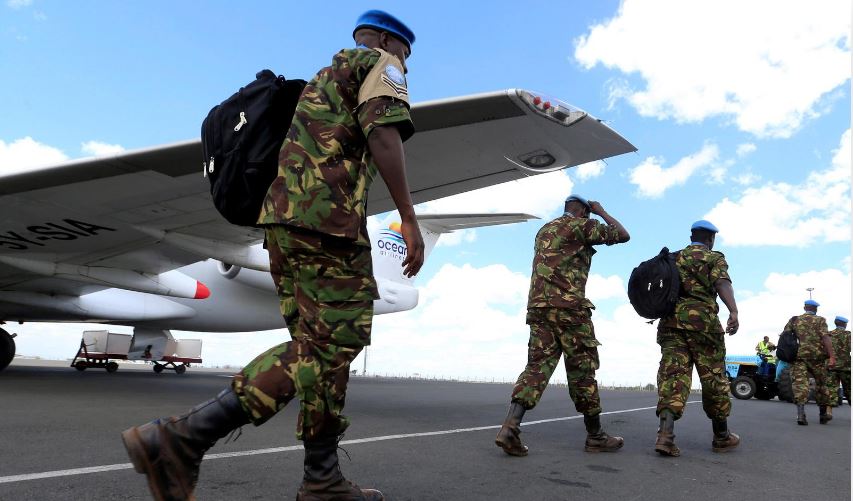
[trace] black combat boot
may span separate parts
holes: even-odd
[[[826,424],[831,421],[833,417],[831,412],[831,408],[825,405],[819,405],[820,412],[819,417],[819,424]]]
[[[805,404],[796,404],[797,410],[797,424],[804,426],[808,424],[805,412]]]
[[[714,436],[712,443],[712,450],[717,453],[728,452],[736,448],[740,444],[740,439],[737,434],[729,432],[727,425],[727,421],[724,419],[722,420],[712,420],[712,427]]]
[[[502,426],[495,440],[496,445],[502,448],[506,454],[516,456],[526,456],[528,453],[528,448],[521,443],[520,438],[520,424],[525,413],[525,409],[519,402],[512,402],[509,408],[508,413]]]
[[[218,440],[237,428],[250,422],[233,389],[229,388],[219,393],[217,397],[195,407],[185,414],[177,417],[161,418],[144,425],[130,428],[122,433],[122,439],[135,470],[146,475],[150,490],[155,500],[162,501],[195,500],[193,492],[197,482],[201,462],[204,454]]]
[[[674,442],[674,415],[671,410],[665,409],[660,414],[660,423],[655,446],[655,451],[662,455],[674,457],[680,456],[680,451]]]
[[[587,431],[587,435],[585,443],[585,452],[610,452],[618,450],[623,446],[624,442],[623,438],[615,436],[611,437],[601,428],[600,421],[600,414],[593,415],[595,416],[584,415],[584,423]]]
[[[296,497],[296,501],[381,501],[385,499],[380,491],[372,489],[363,489],[344,478],[340,470],[337,452],[338,438],[334,436],[304,441],[305,454],[304,465],[304,478]]]

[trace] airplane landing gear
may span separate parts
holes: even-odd
[[[0,371],[6,368],[11,362],[15,355],[16,349],[16,345],[14,341],[14,335],[11,335],[3,329],[0,329]]]

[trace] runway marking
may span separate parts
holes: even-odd
[[[131,463],[118,464],[50,471],[37,473],[6,476],[0,477],[0,484],[69,476],[124,470],[133,468]],[[340,445],[357,444],[411,438],[445,435],[495,429],[499,429],[501,425],[484,426],[436,431],[381,436],[340,441]],[[204,455],[204,461],[213,460],[303,450],[303,445],[290,446]],[[524,422],[520,426],[526,426],[570,420],[581,419],[582,415],[569,416]],[[600,415],[611,415],[656,409],[655,406],[603,412]],[[700,403],[700,401],[688,401],[687,404]]]

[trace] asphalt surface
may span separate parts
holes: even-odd
[[[348,395],[347,415],[353,420],[344,441],[366,440],[343,445],[352,459],[340,452],[342,468],[347,477],[364,486],[380,488],[389,500],[678,500],[763,499],[786,500],[849,500],[851,495],[850,406],[836,408],[831,424],[819,426],[817,406],[808,405],[809,427],[796,426],[794,404],[775,401],[734,400],[730,428],[742,437],[741,447],[729,454],[712,453],[710,425],[698,402],[690,404],[683,419],[676,423],[676,442],[683,452],[680,458],[663,458],[653,451],[657,422],[654,415],[655,393],[602,391],[604,427],[609,433],[625,437],[625,447],[617,453],[584,453],[584,424],[572,406],[565,387],[550,387],[538,407],[526,415],[522,438],[532,451],[526,458],[509,457],[494,445],[494,437],[506,411],[511,385],[353,377]],[[148,368],[122,366],[114,375],[98,369],[78,372],[70,368],[16,359],[0,378],[0,500],[150,500],[144,477],[132,471],[119,437],[121,430],[154,418],[179,413],[211,397],[230,382],[226,373],[191,368],[185,375],[155,374]],[[215,445],[203,464],[197,493],[198,500],[293,499],[301,479],[302,453],[294,435],[296,405],[291,405],[262,427],[246,426],[238,440]]]

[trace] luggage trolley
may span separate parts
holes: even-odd
[[[118,364],[113,360],[127,360],[132,336],[124,334],[112,333],[105,331],[84,331],[78,351],[71,362],[71,366],[79,371],[83,371],[89,368],[104,368],[109,374],[118,370]]]
[[[183,339],[181,340],[169,339],[166,345],[166,353],[170,353],[173,355],[164,355],[159,361],[152,361],[154,372],[160,373],[166,370],[172,370],[177,374],[184,374],[188,368],[194,363],[198,364],[202,363],[201,352],[202,341],[195,339]]]

